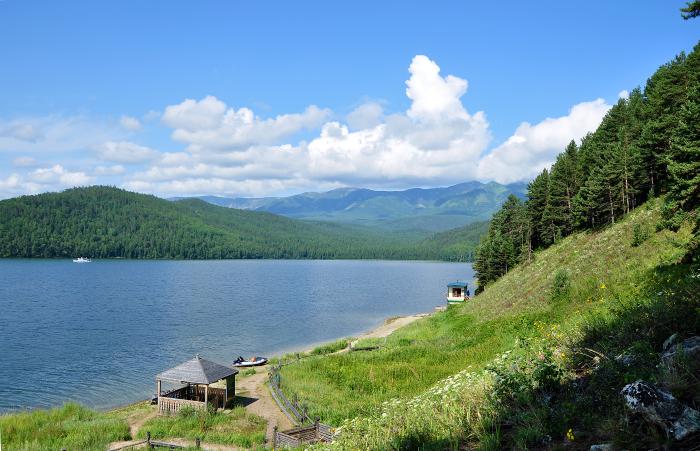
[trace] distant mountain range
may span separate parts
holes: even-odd
[[[197,198],[212,204],[232,208],[268,212],[296,219],[327,221],[362,225],[390,230],[426,234],[449,230],[479,221],[488,220],[511,193],[523,198],[528,185],[522,183],[504,185],[496,183],[467,182],[447,187],[423,189],[416,188],[399,191],[382,191],[358,188],[343,188],[321,193],[311,192],[285,197],[247,198],[231,198],[212,196],[201,196]],[[180,200],[183,198],[174,198],[170,200]]]

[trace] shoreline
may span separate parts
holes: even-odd
[[[386,317],[381,323],[355,336],[343,336],[325,341],[309,345],[305,345],[285,351],[269,357],[271,359],[279,359],[287,355],[296,353],[303,354],[308,354],[317,348],[345,338],[352,339],[352,342],[362,339],[371,338],[383,338],[388,336],[397,330],[410,324],[420,319],[431,316],[435,311],[420,313]],[[111,407],[104,408],[85,406],[100,413],[111,413],[126,409],[145,402],[150,402],[150,398],[141,399]],[[49,410],[61,406],[55,406],[51,407],[41,407],[21,409],[10,411],[0,413],[0,416],[30,412],[38,410]],[[263,369],[268,368],[269,362],[267,364],[251,368]],[[68,399],[63,401],[63,405],[69,403],[76,402],[76,401]]]
[[[361,333],[354,337],[341,337],[289,350],[270,356],[269,359],[279,359],[287,355],[296,353],[303,354],[311,353],[314,349],[334,342],[346,338],[352,338],[354,342],[361,339],[370,338],[383,338],[388,336],[397,330],[410,324],[420,319],[431,316],[436,311],[426,312],[407,315],[391,316],[387,317],[378,325]],[[107,413],[114,412],[131,407],[138,404],[146,402],[150,402],[150,399],[141,399],[114,407],[102,409],[93,409],[100,412]],[[269,362],[264,365],[250,368],[265,369],[270,365]],[[30,408],[29,411],[42,409],[43,408],[33,409]],[[68,400],[63,403],[74,401]],[[5,414],[11,414],[14,412],[9,412]]]

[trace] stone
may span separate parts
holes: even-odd
[[[595,444],[597,445],[593,445],[590,447],[590,451],[612,451],[613,449],[613,445],[611,444]]]
[[[700,336],[693,336],[679,343],[673,342],[667,348],[664,342],[664,352],[662,353],[661,360],[663,364],[668,365],[672,363],[678,356],[683,356],[689,360],[695,360],[700,359]]]
[[[647,421],[657,425],[663,429],[667,436],[677,440],[682,440],[700,430],[700,412],[682,404],[670,393],[642,380],[629,384],[622,389],[621,393],[624,398],[627,408],[632,412],[640,415]]]
[[[666,351],[674,344],[675,344],[678,338],[678,333],[674,333],[669,337],[665,340],[662,346],[662,351]]]
[[[635,364],[637,360],[636,356],[626,351],[621,354],[615,357],[615,361],[619,363],[624,366],[629,367]]]

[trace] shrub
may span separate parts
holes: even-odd
[[[636,223],[633,228],[632,247],[636,247],[640,245],[649,238],[650,234],[649,230],[642,224]]]
[[[567,294],[569,290],[570,286],[570,279],[568,273],[565,269],[560,269],[555,273],[552,285],[552,296],[554,299],[558,299]]]

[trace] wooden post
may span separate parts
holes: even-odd
[[[275,450],[276,449],[277,439],[277,435],[278,427],[276,424],[273,429],[273,430],[272,449]]]
[[[204,397],[205,409],[208,402],[208,385],[205,385],[205,399]]]
[[[148,445],[150,445],[151,439],[151,434],[152,433],[148,432],[145,434],[147,435],[147,439],[146,440]]]

